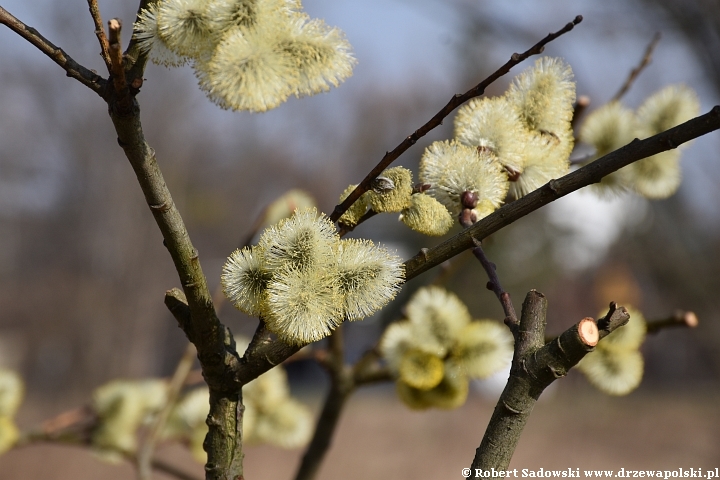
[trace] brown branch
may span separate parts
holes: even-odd
[[[648,66],[652,59],[653,52],[658,43],[661,38],[660,32],[657,32],[646,48],[644,55],[639,64],[630,73],[628,77],[615,95],[613,96],[611,101],[618,101],[623,97],[633,84],[642,71]]]
[[[112,73],[108,39],[104,31],[103,23],[98,5],[97,0],[87,0],[89,10],[95,26],[95,33],[98,39],[101,49],[100,55],[104,62],[109,73]]]
[[[457,94],[433,117],[426,123],[406,138],[391,152],[387,152],[380,162],[370,172],[342,203],[336,206],[330,218],[335,223],[360,196],[368,190],[373,180],[395,160],[418,141],[422,137],[442,123],[443,119],[459,106],[472,98],[482,95],[487,87],[498,79],[506,74],[514,67],[529,57],[543,52],[545,45],[562,35],[570,31],[582,21],[582,16],[578,16],[559,31],[548,35],[522,54],[514,53],[509,61],[488,77],[473,88],[463,94]]]
[[[242,367],[237,354],[231,346],[232,337],[216,315],[205,276],[201,267],[198,254],[193,246],[183,220],[166,185],[153,151],[145,140],[139,116],[139,110],[132,95],[126,95],[127,105],[122,105],[124,99],[113,96],[110,102],[110,115],[118,136],[118,140],[135,173],[148,205],[162,234],[166,246],[176,268],[187,303],[188,312],[183,312],[181,299],[172,297],[173,314],[178,318],[186,319],[181,323],[189,340],[196,346],[203,373],[210,390],[210,411],[207,422],[209,431],[205,444],[209,455],[206,469],[207,479],[222,479],[242,476],[242,417],[243,409],[240,396],[241,385],[236,378]]]
[[[25,448],[40,443],[53,443],[85,448],[91,447],[92,431],[97,428],[99,419],[90,406],[84,406],[64,412],[42,423],[40,429],[24,432],[13,447],[14,449]],[[152,468],[181,480],[200,480],[196,477],[186,473],[162,460],[152,459],[150,463]],[[116,450],[127,462],[138,464],[138,456],[133,452],[122,450]]]
[[[102,97],[104,97],[106,88],[107,81],[94,72],[81,65],[74,60],[61,49],[45,38],[35,29],[26,25],[0,6],[0,24],[5,25],[37,48],[62,68],[66,71],[66,75],[77,80],[81,83],[89,88]]]
[[[629,144],[583,167],[549,183],[520,199],[507,204],[460,233],[433,248],[425,249],[405,262],[406,281],[411,279],[468,249],[473,248],[475,239],[480,240],[549,203],[588,185],[599,182],[603,177],[638,160],[675,148],[682,144],[720,128],[720,106],[716,106],[709,112],[659,134],[643,140],[635,140]]]
[[[119,19],[115,18],[108,21],[109,52],[111,67],[110,71],[115,91],[119,98],[127,97],[127,84],[125,76],[125,71],[123,59],[121,36],[122,24]]]
[[[505,317],[504,322],[513,332],[517,329],[519,322],[509,294],[501,286],[497,272],[496,265],[488,259],[479,240],[474,239],[475,246],[471,251],[480,262],[488,276],[489,280],[486,286],[488,290],[493,291],[500,302],[504,312]]]
[[[623,326],[628,322],[630,317],[626,309],[622,306],[618,307],[615,302],[611,302],[609,305],[608,313],[603,317],[597,320],[597,324],[601,340],[602,339],[617,328]]]
[[[629,317],[624,308],[611,307],[611,312],[603,319],[603,332],[592,318],[585,318],[570,328],[550,343],[544,344],[547,303],[543,295],[533,290],[527,296],[523,305],[510,376],[507,384],[496,406],[486,431],[471,466],[473,476],[489,476],[477,471],[506,470],[519,440],[521,434],[535,403],[545,388],[557,379],[562,377],[590,351],[602,337],[627,321]]]
[[[290,357],[299,351],[302,347],[295,345],[288,345],[279,340],[272,338],[270,333],[266,328],[260,329],[260,327],[240,361],[240,365],[235,375],[235,381],[241,385],[245,385],[267,371],[283,362]]]
[[[647,334],[654,334],[667,328],[677,327],[694,328],[698,326],[698,320],[696,314],[691,311],[686,311],[678,310],[672,315],[666,318],[657,320],[649,320],[647,323]]]
[[[327,366],[330,374],[331,384],[311,441],[303,457],[294,480],[311,480],[315,478],[329,448],[340,417],[347,400],[355,388],[352,370],[345,365],[344,360],[343,330],[341,324],[328,339],[330,356]]]
[[[141,480],[151,480],[152,476],[152,464],[155,447],[166,424],[172,410],[175,406],[179,397],[181,391],[192,368],[196,355],[196,348],[192,343],[188,343],[186,349],[177,365],[174,373],[168,385],[168,390],[166,403],[154,419],[148,430],[147,436],[138,448],[137,457],[138,478]]]

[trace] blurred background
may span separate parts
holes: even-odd
[[[720,4],[715,0],[658,0],[615,2],[596,0],[513,1],[489,0],[304,0],[306,11],[345,31],[358,60],[354,76],[329,93],[290,102],[264,114],[224,112],[206,99],[189,68],[169,69],[150,64],[139,99],[145,131],[197,249],[212,290],[218,287],[222,263],[248,232],[262,208],[291,188],[302,188],[314,196],[321,210],[330,213],[347,184],[359,182],[384,154],[436,113],[453,95],[469,89],[517,53],[582,13],[584,23],[546,48],[545,55],[562,57],[574,68],[578,95],[588,95],[591,110],[609,101],[635,67],[656,32],[663,34],[650,64],[623,99],[633,109],[655,90],[681,82],[697,91],[704,114],[720,101]],[[18,369],[27,383],[27,396],[17,421],[26,429],[67,409],[88,403],[94,388],[116,377],[137,378],[170,375],[185,348],[186,339],[162,303],[165,290],[180,286],[157,227],[113,132],[104,102],[7,28],[0,28],[0,367]],[[549,297],[548,332],[557,334],[584,316],[597,316],[612,300],[640,307],[648,319],[665,318],[678,309],[695,311],[701,323],[695,330],[676,329],[660,332],[645,343],[646,376],[638,390],[620,400],[596,392],[576,372],[558,383],[531,419],[512,465],[518,468],[713,468],[720,465],[720,352],[720,242],[720,135],[713,133],[694,142],[682,155],[683,183],[675,197],[652,202],[630,195],[603,201],[579,191],[515,223],[487,240],[487,250],[518,309],[526,292],[533,287]],[[472,393],[467,405],[454,412],[408,412],[387,385],[366,390],[352,400],[320,478],[460,478],[460,470],[470,462],[491,413],[497,392],[485,386]],[[4,0],[0,5],[45,36],[86,67],[103,71],[93,25],[84,0]],[[66,447],[37,446],[0,456],[0,479],[133,478],[132,468],[104,466],[85,452]],[[447,283],[479,318],[503,318],[499,303],[484,287],[487,278],[468,254],[450,261]],[[404,259],[441,241],[407,230],[393,215],[378,216],[353,233],[395,248]],[[435,279],[438,269],[410,281],[397,300],[376,317],[348,326],[351,360],[375,343],[384,325],[400,316],[402,305],[415,289]],[[247,478],[289,478],[301,454],[262,447],[247,450]],[[303,362],[290,367],[292,388],[317,407],[326,384],[322,370]],[[452,116],[395,162],[414,170],[426,145],[452,136]],[[128,33],[138,2],[99,0],[103,18],[121,17]],[[219,317],[236,333],[252,334],[257,322],[222,304]],[[178,446],[159,452],[200,475],[202,471]],[[487,95],[501,95],[514,76],[532,63],[531,59],[489,88]]]

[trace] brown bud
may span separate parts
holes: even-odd
[[[477,220],[477,215],[475,211],[471,209],[466,208],[460,213],[459,220],[463,227],[468,227],[474,224]]]
[[[431,184],[425,183],[418,183],[414,185],[413,189],[413,193],[423,193],[429,189],[430,187],[431,189]]]
[[[476,192],[468,191],[464,191],[461,195],[460,199],[461,201],[461,205],[465,208],[472,209],[476,207],[478,202],[478,195]]]

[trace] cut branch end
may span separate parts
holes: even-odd
[[[594,319],[590,317],[586,317],[581,320],[578,324],[578,333],[581,341],[586,345],[592,347],[596,346],[599,340],[599,331]]]

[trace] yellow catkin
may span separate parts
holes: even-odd
[[[256,246],[234,251],[223,266],[221,278],[221,284],[225,295],[236,308],[251,316],[258,316],[263,314],[267,307],[267,287],[272,275],[265,262],[262,248]]]
[[[496,373],[509,365],[513,354],[513,338],[508,328],[498,322],[490,320],[476,320],[468,324],[460,331],[450,355],[462,366],[469,377],[474,378],[486,378]]]
[[[368,207],[367,204],[366,195],[361,195],[339,219],[338,222],[350,227],[354,227],[366,212]],[[350,185],[344,190],[339,199],[340,202],[344,201],[355,189],[358,185]]]
[[[366,193],[367,197],[367,202],[371,209],[377,212],[400,212],[409,206],[413,187],[412,174],[410,170],[402,167],[393,167],[382,172],[380,176],[384,183],[385,188],[381,189],[371,190]]]
[[[352,320],[360,320],[378,311],[394,298],[404,281],[404,266],[400,257],[391,253],[386,249],[368,240],[348,239],[339,242],[336,251],[336,280],[344,311],[345,318]]]
[[[462,144],[456,140],[435,142],[426,149],[421,159],[419,169],[419,175],[421,182],[430,184],[427,194],[435,198],[447,208],[452,215],[458,215],[462,209],[461,202],[461,195],[466,191],[477,194],[478,202],[497,208],[502,204],[507,194],[509,186],[508,178],[502,165],[490,151],[480,151],[475,147]]]
[[[399,369],[399,380],[412,387],[422,390],[428,390],[438,385],[444,376],[444,371],[443,360],[439,357],[423,350],[415,348],[412,348],[405,351],[402,357]]]
[[[447,233],[454,223],[453,219],[446,207],[434,198],[428,195],[422,194],[415,194],[411,196],[411,203],[409,207],[403,210],[400,219],[408,227],[420,233],[431,236],[441,236]]]
[[[506,97],[475,98],[459,109],[455,121],[455,136],[461,143],[490,151],[498,160],[501,164],[515,171],[519,172],[523,170],[524,159],[523,152],[523,143],[524,127],[520,120],[516,110],[511,106]]]
[[[642,379],[644,366],[642,354],[638,350],[617,351],[598,349],[585,356],[577,366],[586,376],[588,380],[598,389],[610,395],[626,395],[639,386]]]

